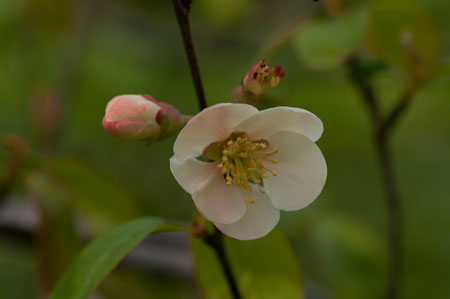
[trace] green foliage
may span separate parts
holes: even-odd
[[[378,298],[382,297],[382,287],[385,281],[387,270],[387,249],[379,237],[362,223],[345,217],[333,217],[320,222],[313,230],[315,246],[315,249],[323,263],[322,266],[329,268],[329,282],[333,287],[340,298]]]
[[[45,165],[46,170],[52,175],[57,183],[65,190],[72,205],[81,212],[89,216],[91,223],[91,229],[95,232],[102,231],[113,223],[119,223],[132,218],[135,213],[135,207],[133,204],[132,196],[117,182],[93,168],[81,160],[70,158],[54,158],[48,160]]]
[[[201,10],[208,22],[209,22],[218,26],[225,27],[233,23],[247,11],[250,10],[255,1],[253,0],[242,1],[240,0],[230,0],[226,1],[216,0],[200,0],[195,3],[197,9]]]
[[[0,291],[1,289],[0,298],[11,299],[38,298],[39,288],[37,278],[35,274],[33,255],[31,251],[18,244],[11,244],[6,241],[6,236],[0,234]]]
[[[387,271],[387,245],[378,233],[357,219],[345,215],[333,213],[325,213],[319,220],[315,217],[303,223],[303,228],[294,231],[291,236],[297,235],[297,240],[294,244],[300,252],[300,257],[304,263],[304,271],[308,271],[311,280],[320,281],[335,293],[338,298],[358,299],[359,298],[376,299],[381,297]]]
[[[123,257],[149,234],[167,231],[179,231],[184,229],[182,227],[168,223],[160,218],[142,218],[122,225],[109,232],[95,240],[86,247],[68,269],[51,294],[50,298],[55,299],[79,299],[86,298],[95,288],[102,279],[111,272]]]
[[[64,192],[49,177],[42,173],[35,172],[27,177],[27,184],[30,194],[38,202],[41,218],[37,233],[36,244],[36,252],[41,282],[46,292],[49,292],[60,277],[65,269],[76,255],[81,244],[80,240],[75,229],[73,211],[67,203]]]
[[[412,5],[411,3],[394,3],[386,1],[374,4],[370,9],[367,37],[367,46],[376,56],[389,62],[406,71],[411,71],[413,60],[419,60],[422,65],[420,72],[430,73],[436,64],[440,51],[440,34],[433,20],[421,9]]]
[[[229,238],[224,239],[226,251],[234,274],[243,297],[247,299],[292,298],[302,298],[303,292],[298,265],[293,252],[287,240],[279,231],[275,230],[265,237],[256,240],[244,242]],[[209,299],[227,299],[231,297],[228,287],[214,251],[199,238],[191,237],[191,248],[193,253],[197,278],[205,297]]]
[[[360,45],[363,40],[366,27],[366,11],[359,11],[331,20],[326,19],[314,20],[302,26],[293,40],[293,44],[296,51],[303,63],[311,68],[323,70],[334,68],[344,62]]]
[[[139,269],[130,269],[130,267],[119,267],[114,271],[99,285],[98,290],[104,298],[111,299],[122,299],[126,298],[137,299],[170,298],[195,299],[199,299],[195,285],[191,280],[168,273],[161,273],[161,271],[155,271],[151,273],[146,271],[144,276]]]
[[[130,207],[123,207],[133,215],[137,204],[142,214],[189,219],[193,209],[192,201],[172,178],[167,162],[172,154],[172,139],[146,148],[141,144],[116,140],[103,131],[101,121],[106,102],[117,94],[145,92],[177,106],[184,113],[196,113],[198,109],[188,67],[170,1],[123,0],[103,2],[101,13],[93,25],[94,31],[80,63],[81,84],[75,88],[71,105],[65,107],[67,124],[61,137],[61,145],[56,154],[67,156],[78,156],[97,169],[117,179],[108,181],[109,188],[123,190],[119,185],[124,185],[137,196],[126,195]],[[315,279],[313,289],[326,289],[332,297],[344,298],[342,289],[367,288],[366,292],[381,290],[380,271],[371,266],[361,270],[353,261],[365,256],[364,266],[380,260],[362,247],[334,234],[345,235],[330,221],[321,229],[320,221],[327,220],[326,211],[345,213],[364,222],[371,229],[361,228],[361,234],[385,235],[385,216],[383,196],[378,169],[369,134],[371,129],[359,94],[340,69],[320,73],[299,65],[292,47],[278,47],[268,63],[280,64],[287,73],[277,88],[270,91],[271,104],[293,106],[309,109],[323,119],[325,130],[319,144],[327,160],[330,175],[323,193],[310,207],[296,213],[284,213],[280,224],[291,218],[290,228],[312,211],[317,221],[306,228],[306,233],[316,245],[308,252],[303,251],[306,245],[298,233],[290,235],[301,261],[303,276]],[[449,67],[442,64],[448,62],[450,41],[450,0],[391,0],[392,5],[411,6],[414,2],[423,5],[442,34],[443,52],[440,61],[440,77],[419,91],[406,116],[399,125],[392,144],[395,158],[395,168],[402,195],[405,252],[402,292],[404,298],[413,299],[421,298],[446,299],[449,293],[450,260],[449,256],[450,238],[445,238],[445,228],[450,226],[448,188],[449,159],[445,159],[450,149],[448,112],[450,108]],[[42,1],[43,5],[35,5],[39,0],[0,0],[0,35],[2,42],[0,49],[0,134],[15,133],[33,141],[28,114],[29,96],[42,87],[55,88],[52,78],[59,78],[58,68],[64,55],[61,45],[67,36],[66,30],[47,18],[56,12],[66,20],[67,13],[61,14],[58,2]],[[286,1],[281,5],[276,1],[253,1],[254,5],[238,4],[246,9],[230,13],[224,23],[227,30],[210,26],[214,15],[204,7],[211,5],[208,0],[195,0],[191,12],[192,29],[209,104],[228,100],[234,87],[252,64],[262,57],[255,55],[270,35],[283,32],[280,24],[312,18],[320,9],[321,1]],[[9,269],[0,273],[1,298],[36,298],[37,278],[33,251],[24,248],[31,245],[13,246],[1,235],[0,269]],[[69,204],[76,214],[83,210],[89,225],[96,218],[103,230],[119,219],[122,211],[108,212],[114,204],[100,195],[83,203]],[[380,78],[377,71],[377,93],[383,88],[380,98],[396,100],[402,80]],[[348,0],[345,4],[360,6],[369,2],[379,5],[380,0]],[[9,156],[4,150],[0,150],[0,170]],[[20,187],[11,196],[12,201],[23,196]],[[340,250],[318,250],[319,245],[334,248],[339,244]],[[364,68],[358,75],[363,79],[372,72]],[[176,282],[165,280],[167,288],[177,288]],[[382,23],[384,34],[390,34],[388,24]],[[381,37],[377,45],[385,47],[386,41]],[[38,22],[29,19],[30,14],[43,20]],[[86,187],[76,182],[69,182],[73,186]],[[398,24],[407,23],[401,15]],[[63,97],[63,106],[71,102]],[[144,283],[152,279],[142,275]],[[315,236],[319,233],[333,240]],[[428,47],[426,40],[418,46]],[[208,21],[201,13],[209,13]],[[140,9],[145,4],[149,9]]]

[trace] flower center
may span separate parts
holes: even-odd
[[[278,152],[278,146],[271,151],[267,150],[268,146],[268,142],[264,140],[256,141],[252,141],[247,138],[244,133],[232,133],[229,138],[221,143],[221,155],[220,162],[217,166],[224,176],[227,185],[233,184],[246,190],[252,193],[252,188],[251,183],[259,186],[259,192],[266,193],[262,184],[262,179],[268,177],[267,173],[270,172],[273,176],[277,175],[276,171],[266,168],[263,162],[268,161],[272,163],[278,163],[278,159],[270,157]],[[244,196],[244,200],[250,203],[255,201],[254,197],[250,197]]]

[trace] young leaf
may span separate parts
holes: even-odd
[[[292,249],[284,236],[278,231],[274,230],[268,236],[252,241],[240,241],[225,237],[224,241],[227,255],[230,261],[231,267],[236,279],[243,298],[254,298],[262,299],[277,298],[294,299],[303,298],[303,294],[298,264],[294,256]],[[201,287],[205,298],[227,299],[232,297],[214,251],[200,239],[192,236],[191,247],[194,258],[197,279]]]
[[[367,34],[367,45],[370,51],[379,58],[383,59],[404,70],[411,71],[411,63],[420,64],[421,68],[414,71],[420,71],[422,76],[429,75],[438,60],[441,44],[439,32],[432,18],[427,15],[423,10],[409,3],[397,3],[382,1],[373,5],[370,10]]]
[[[180,231],[185,229],[181,226],[170,224],[160,218],[144,218],[123,224],[95,240],[84,249],[68,269],[56,286],[50,296],[51,299],[81,299],[86,298],[95,288],[104,277],[109,274],[123,257],[149,234],[168,231]]]
[[[333,68],[344,62],[360,45],[363,41],[366,25],[366,15],[365,11],[359,11],[341,17],[334,20],[316,20],[302,26],[293,41],[294,48],[303,62],[308,66],[315,69],[325,70]]]

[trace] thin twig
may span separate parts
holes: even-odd
[[[390,131],[388,127],[384,132],[384,134],[379,134],[376,140],[378,158],[380,162],[381,169],[386,196],[386,202],[389,246],[390,258],[390,269],[385,292],[385,299],[394,299],[399,297],[399,289],[402,266],[402,235],[401,212],[399,196],[398,190],[393,171],[392,162],[392,157],[389,148],[387,134]]]
[[[231,292],[234,299],[241,299],[242,297],[240,294],[239,289],[231,269],[229,261],[225,251],[223,240],[223,234],[219,230],[215,229],[213,234],[206,234],[203,239],[209,246],[215,250],[217,257],[220,262]]]
[[[182,36],[184,47],[186,53],[190,68],[191,74],[196,92],[197,96],[198,103],[201,110],[207,107],[207,104],[203,87],[201,77],[200,71],[197,60],[194,46],[190,26],[189,17],[190,7],[192,0],[173,0],[175,11],[179,26]]]
[[[353,75],[354,81],[359,90],[371,116],[373,128],[374,140],[380,165],[386,197],[387,222],[389,243],[390,261],[389,275],[385,292],[385,298],[390,299],[394,299],[399,297],[399,287],[401,278],[402,264],[402,231],[400,202],[398,188],[395,180],[392,162],[392,156],[389,147],[389,137],[392,130],[409,105],[412,93],[409,89],[388,115],[387,117],[383,117],[378,104],[375,93],[371,85],[365,80],[360,80]],[[347,61],[347,66],[351,74],[357,73],[361,66],[358,57],[353,57]]]
[[[179,26],[182,36],[185,50],[189,63],[191,74],[195,88],[200,109],[201,110],[205,109],[207,105],[202,83],[200,71],[197,60],[190,28],[189,18],[190,6],[193,0],[173,0],[173,2]],[[223,234],[215,228],[214,233],[206,235],[202,239],[213,248],[220,263],[223,271],[231,292],[234,299],[242,299],[236,280],[232,272],[229,261],[226,254],[223,242]]]
[[[364,81],[356,79],[354,75],[360,68],[360,62],[358,57],[354,56],[347,59],[347,66],[362,95],[369,110],[370,115],[374,124],[381,124],[382,120],[380,109],[376,100],[375,95],[371,86]]]
[[[384,122],[384,127],[390,129],[388,130],[392,131],[392,129],[398,121],[408,108],[411,101],[413,91],[408,89],[405,93],[395,106],[390,113],[386,118]]]

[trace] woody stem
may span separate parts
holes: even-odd
[[[184,47],[188,60],[192,78],[195,89],[200,110],[206,109],[207,104],[200,73],[191,32],[189,18],[190,7],[193,0],[173,0],[176,15],[180,30],[182,35]],[[213,233],[206,236],[203,239],[215,252],[223,271],[231,292],[234,299],[240,299],[243,297],[240,294],[236,280],[232,272],[228,258],[225,251],[223,240],[223,235],[219,230],[215,229]]]

